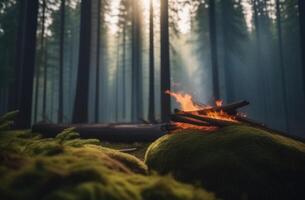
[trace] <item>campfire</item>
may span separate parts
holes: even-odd
[[[175,98],[175,99],[179,104],[181,109],[175,109],[174,114],[170,115],[171,122],[164,127],[163,128],[167,130],[186,129],[197,129],[205,131],[212,131],[222,127],[233,125],[244,124],[259,127],[257,126],[267,128],[262,124],[258,123],[246,118],[245,114],[244,114],[237,110],[250,104],[248,101],[240,101],[223,105],[223,100],[216,100],[214,106],[212,106],[194,102],[192,96],[186,93],[166,91],[167,94]]]

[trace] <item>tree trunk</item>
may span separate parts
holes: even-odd
[[[226,98],[227,102],[230,102],[234,100],[234,94],[233,79],[232,68],[232,64],[230,56],[230,39],[229,32],[232,32],[232,27],[229,25],[233,22],[230,21],[235,19],[232,12],[229,12],[233,9],[233,5],[232,0],[226,0],[221,2],[222,4],[222,21],[223,35],[224,55],[223,60],[224,66],[225,78]]]
[[[25,1],[19,1],[18,4],[19,14],[18,25],[18,29],[16,37],[17,40],[16,45],[16,58],[15,69],[14,74],[15,78],[10,86],[9,95],[9,110],[17,110],[19,107],[20,92],[21,82],[21,72],[22,66],[21,68],[22,63],[23,51],[23,40],[24,42],[23,36],[23,32],[25,24],[25,4],[26,6]]]
[[[54,90],[55,86],[54,88],[55,78],[55,71],[54,73],[55,69],[54,68],[50,68],[51,73],[52,75],[50,79],[50,119],[53,123],[54,119],[53,121],[54,111],[54,98],[55,94],[54,96],[55,92]]]
[[[305,94],[305,1],[303,0],[299,0],[299,13],[300,31],[301,43],[302,51],[302,55],[303,71],[304,91]]]
[[[209,0],[209,27],[210,31],[211,59],[212,67],[213,87],[213,94],[215,99],[219,99],[220,98],[219,87],[219,82],[218,65],[217,46],[217,37],[216,20],[215,9],[216,11],[215,4],[215,0]]]
[[[81,15],[80,40],[79,57],[79,61],[77,79],[76,93],[74,106],[73,117],[73,123],[86,123],[88,120],[88,102],[89,80],[89,70],[90,60],[91,26],[91,0],[82,0],[81,5]]]
[[[38,119],[38,114],[39,110],[38,107],[39,105],[40,81],[41,68],[44,67],[44,46],[45,40],[44,42],[45,26],[45,18],[46,4],[45,0],[43,0],[42,5],[42,13],[41,26],[40,45],[39,60],[36,64],[36,69],[35,88],[35,92],[34,111],[34,123],[36,123]]]
[[[41,48],[41,64],[44,69],[43,74],[43,94],[42,111],[42,117],[44,121],[46,118],[46,83],[47,71],[46,73],[47,68],[46,63],[47,65],[46,56],[47,49],[46,46],[46,42],[44,37],[45,33],[45,16],[46,4],[46,0],[43,0],[43,3],[42,8],[43,6],[42,15],[42,23]]]
[[[259,71],[261,72],[257,78],[258,88],[260,95],[259,95],[262,100],[262,104],[263,104],[261,107],[263,111],[262,121],[266,122],[266,116],[267,112],[266,105],[266,99],[264,89],[265,85],[265,81],[263,64],[261,61],[261,32],[259,22],[259,18],[258,20],[259,14],[258,10],[259,8],[258,3],[256,0],[252,0],[252,3],[254,11],[254,23],[255,27],[256,45],[256,66],[259,67]]]
[[[283,103],[284,114],[285,116],[286,130],[288,133],[289,129],[288,110],[287,93],[286,86],[286,82],[285,73],[286,75],[284,64],[283,50],[282,33],[282,26],[281,22],[282,20],[281,15],[280,4],[280,0],[276,0],[276,4],[277,28],[278,37],[279,53],[280,70],[281,74],[280,78],[281,80],[282,95]]]
[[[142,98],[141,93],[141,84],[142,84],[140,80],[141,78],[141,39],[140,18],[139,3],[137,0],[133,0],[132,22],[132,96],[132,100],[131,104],[132,112],[132,120],[135,121],[139,121],[141,117]]]
[[[48,71],[48,54],[47,41],[45,42],[44,55],[44,73],[43,78],[44,76],[43,81],[43,110],[42,115],[44,120],[48,119],[47,118],[46,108],[47,106],[46,102],[47,100],[47,87]]]
[[[36,63],[35,78],[34,81],[35,79],[35,91],[34,108],[34,120],[33,118],[34,123],[36,123],[38,119],[38,107],[39,101],[38,103],[39,97],[39,91],[40,75],[40,64],[38,63]]]
[[[99,93],[100,87],[99,88],[100,82],[100,45],[101,23],[101,0],[98,0],[97,7],[98,6],[97,10],[98,10],[97,28],[97,39],[96,54],[97,52],[96,59],[96,86],[95,103],[95,122],[98,123],[99,121],[99,107],[100,109],[99,102],[100,98],[99,100],[100,91]]]
[[[33,89],[33,83],[35,63],[36,38],[37,23],[38,9],[38,0],[25,0],[25,8],[24,19],[25,19],[22,31],[22,54],[20,57],[20,63],[22,72],[21,75],[20,102],[19,111],[20,111],[16,121],[17,128],[30,128],[31,124],[32,99]]]
[[[126,23],[124,23],[123,32],[123,41],[122,64],[122,96],[125,97],[126,95],[126,90],[127,86],[126,79]],[[122,117],[125,121],[126,115],[126,102],[124,99],[122,102]]]
[[[118,122],[119,116],[119,80],[120,64],[120,35],[118,35],[117,38],[117,42],[116,59],[116,66],[115,83],[115,90],[114,98],[115,104],[114,102],[115,110],[115,121]]]
[[[161,49],[161,102],[161,121],[164,122],[168,122],[170,119],[171,107],[171,103],[170,96],[165,92],[171,89],[170,84],[170,68],[169,35],[169,29],[168,8],[168,0],[163,0],[161,1],[160,12],[160,35],[161,33],[160,39],[161,45],[160,43]]]
[[[149,23],[149,66],[149,101],[148,120],[151,122],[155,122],[155,109],[154,104],[155,104],[154,85],[154,26],[154,18],[153,20],[154,15],[153,4],[153,0],[150,0],[150,4]]]
[[[60,42],[59,47],[60,45],[59,57],[60,61],[59,62],[59,93],[58,98],[59,96],[58,118],[58,122],[61,123],[63,122],[63,116],[64,112],[63,103],[63,89],[64,69],[64,39],[65,29],[64,31],[65,25],[65,0],[61,0],[60,21]]]

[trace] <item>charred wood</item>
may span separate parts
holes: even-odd
[[[176,122],[178,122],[190,124],[200,126],[211,126],[210,124],[204,121],[196,119],[189,117],[179,115],[175,114],[173,115],[171,115],[171,121]]]

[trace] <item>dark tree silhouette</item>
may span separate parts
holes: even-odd
[[[116,65],[115,82],[114,99],[115,115],[114,117],[116,122],[118,121],[119,117],[119,101],[120,87],[119,83],[120,65],[120,35],[117,36],[117,40],[116,61]]]
[[[126,33],[127,25],[125,20],[125,23],[123,25],[123,41],[122,58],[122,96],[125,97],[126,95],[127,86],[126,81],[126,63],[126,42],[127,44],[126,37]],[[122,103],[122,116],[124,120],[126,117],[126,103],[124,100]]]
[[[58,111],[58,122],[61,123],[63,122],[63,110],[64,112],[63,103],[63,92],[64,92],[63,88],[64,70],[64,47],[65,23],[65,0],[61,0],[60,15],[60,30],[59,51],[59,93],[58,98],[59,98],[58,102],[59,104]]]
[[[161,56],[161,87],[160,85],[161,91],[161,122],[165,122],[169,121],[169,116],[171,112],[171,105],[170,96],[165,93],[168,90],[170,90],[170,62],[169,41],[169,33],[168,4],[168,0],[163,0],[161,1],[160,12],[160,28]]]
[[[256,46],[256,64],[259,68],[262,74],[257,77],[257,83],[258,83],[260,88],[259,89],[262,102],[263,118],[262,120],[265,121],[266,116],[265,118],[267,112],[266,109],[266,98],[264,92],[265,80],[264,67],[261,58],[261,40],[262,42],[261,35],[261,27],[259,23],[259,16],[263,15],[265,13],[262,13],[263,11],[261,4],[261,3],[256,0],[252,0],[252,2],[254,13],[254,24],[255,28]]]
[[[141,26],[139,3],[137,0],[133,0],[132,3],[132,57],[132,95],[131,93],[132,99],[132,108],[132,120],[135,121],[139,121],[142,116],[142,99],[141,90],[142,90],[141,71]]]
[[[99,108],[100,108],[99,104],[100,98],[99,99],[100,93],[100,86],[99,88],[100,82],[100,53],[101,35],[101,0],[97,0],[97,16],[98,14],[97,21],[97,35],[96,54],[96,82],[95,104],[95,122],[97,123],[99,120]]]
[[[91,0],[82,0],[81,5],[81,10],[80,41],[79,56],[79,60],[77,78],[76,94],[75,99],[72,123],[86,123],[88,120],[88,102],[89,80],[89,75],[90,53],[91,29]]]
[[[154,26],[154,18],[153,20],[154,15],[153,4],[153,0],[150,0],[149,19],[149,97],[148,101],[149,101],[148,115],[148,119],[150,122],[154,122],[155,120],[155,109],[154,104],[155,104],[154,85]]]
[[[43,78],[43,95],[42,108],[42,112],[43,120],[46,120],[47,118],[46,107],[47,109],[47,87],[48,71],[48,45],[47,47],[48,42],[46,40],[45,44],[44,53],[43,51],[44,56],[43,67],[44,65]]]
[[[236,58],[240,61],[245,54],[242,47],[242,43],[248,39],[247,34],[247,29],[242,5],[234,0],[227,0],[225,1],[221,1],[221,20],[222,24],[221,25],[222,29],[221,33],[223,37],[223,61],[225,81],[226,95],[226,101],[230,102],[234,101],[238,92],[236,89],[236,84],[234,75],[236,72]]]
[[[280,75],[282,92],[283,103],[284,115],[285,115],[286,129],[288,132],[289,128],[289,120],[287,119],[288,113],[288,107],[286,85],[285,71],[284,60],[283,47],[282,24],[282,20],[280,4],[280,0],[276,0],[276,5],[277,29],[278,39],[279,51],[279,55],[280,71],[281,71]]]
[[[23,34],[25,23],[25,1],[21,1],[16,5],[18,5],[18,9],[19,13],[18,20],[17,25],[18,23],[18,28],[16,36],[16,56],[15,69],[14,74],[15,78],[10,86],[9,97],[9,104],[8,106],[9,110],[17,110],[19,107],[19,101],[21,86],[21,70],[22,62],[23,48],[22,50],[23,44]]]
[[[209,22],[210,36],[211,56],[212,67],[213,85],[213,94],[215,99],[219,99],[220,97],[219,88],[219,84],[218,65],[217,46],[217,35],[215,11],[216,10],[215,5],[215,0],[209,0]]]
[[[44,67],[44,60],[45,62],[44,56],[45,48],[44,50],[45,40],[45,24],[46,6],[46,1],[44,0],[42,2],[41,25],[40,44],[40,48],[38,56],[39,61],[36,63],[36,67],[35,90],[34,111],[34,121],[36,124],[38,117],[38,110],[40,91],[40,86],[39,88],[40,82],[41,68]],[[44,118],[44,115],[43,116]]]
[[[25,9],[23,17],[24,21],[22,25],[22,37],[21,41],[22,47],[21,45],[22,52],[19,58],[20,60],[20,68],[22,71],[20,79],[20,101],[19,110],[20,112],[17,118],[16,122],[17,128],[29,128],[31,125],[32,98],[33,90],[33,83],[35,63],[36,35],[37,26],[38,6],[38,0],[26,0],[24,5],[26,5],[21,9]]]
[[[304,0],[299,0],[298,2],[299,10],[299,14],[300,32],[301,38],[302,54],[303,71],[304,85],[304,91],[305,89],[305,2]]]

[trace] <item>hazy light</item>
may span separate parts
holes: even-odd
[[[119,29],[118,25],[119,19],[119,15],[120,9],[119,11],[120,5],[121,0],[112,0],[107,2],[109,2],[109,13],[108,11],[105,15],[105,20],[109,29],[110,32],[113,33],[117,33]]]
[[[244,15],[248,29],[251,31],[253,28],[252,20],[253,16],[253,11],[251,2],[248,0],[242,0],[241,4],[243,8],[244,12]]]
[[[179,18],[178,25],[178,30],[182,33],[186,33],[190,32],[191,28],[191,19],[190,6],[186,6],[179,9],[178,14]]]
[[[169,6],[174,10],[176,10],[176,12],[171,12],[170,14],[171,18],[176,25],[178,31],[183,34],[190,32],[191,28],[191,5],[188,3],[186,3],[186,0],[170,0],[170,4]]]
[[[183,0],[170,0],[169,2],[169,6],[175,10],[178,12],[171,13],[171,15],[172,19],[176,25],[177,28],[180,33],[185,34],[190,32],[191,28],[191,22],[192,14],[194,11],[194,5],[188,4],[190,3],[184,3],[187,1]],[[105,20],[107,23],[108,28],[111,33],[117,33],[119,30],[118,24],[119,20],[118,16],[120,11],[119,10],[121,0],[112,0],[107,2],[109,2],[109,10],[110,11],[105,14]],[[142,0],[140,11],[141,12],[144,19],[144,23],[148,25],[149,19],[150,0]],[[154,12],[154,17],[159,15],[160,9],[159,5],[160,3],[159,1],[155,1],[153,0]],[[195,7],[198,7],[197,3]],[[161,19],[157,19],[158,22]]]

